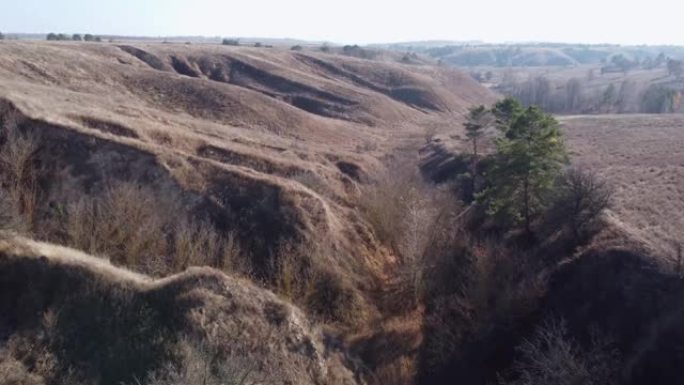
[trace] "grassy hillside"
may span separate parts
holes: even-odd
[[[224,338],[238,340],[264,357],[255,360],[239,343],[231,353],[266,374],[280,364],[284,374],[273,373],[282,383],[305,381],[330,384],[378,381],[376,371],[391,375],[395,366],[415,367],[415,348],[385,357],[369,368],[359,360],[386,328],[385,288],[400,260],[381,238],[361,203],[372,183],[398,151],[417,158],[417,149],[431,135],[457,128],[471,104],[493,102],[496,96],[461,72],[418,63],[400,63],[391,58],[363,59],[337,52],[209,45],[129,44],[6,41],[0,44],[0,141],[2,225],[41,240],[82,250],[115,266],[83,256],[85,275],[76,277],[62,264],[49,262],[41,291],[67,279],[63,290],[43,301],[44,291],[37,292],[39,318],[65,307],[64,336],[75,334],[87,315],[71,311],[85,300],[98,316],[97,328],[115,327],[108,340],[68,347],[60,329],[58,345],[22,335],[20,322],[28,321],[27,334],[42,332],[39,320],[18,313],[7,328],[18,348],[3,351],[8,366],[56,384],[72,371],[76,382],[134,383],[133,374],[143,382],[168,381],[187,372],[182,365],[197,366],[214,362],[204,351],[214,328],[235,321],[229,294],[213,287],[245,283],[245,290],[257,297],[276,292],[281,303],[293,303],[307,316],[295,322],[306,329],[314,346],[263,343],[259,330],[249,328]],[[146,295],[173,277],[182,280],[207,273],[212,289],[188,283],[177,296],[194,304],[196,290],[208,295],[192,308],[203,331],[195,333],[193,324],[166,324],[187,313],[175,302],[156,303]],[[4,283],[13,293],[5,307],[33,308],[33,302],[15,303],[28,288],[10,277],[18,264],[24,277],[41,268],[18,252],[7,252],[1,257],[8,275]],[[297,354],[315,354],[322,340],[326,357],[348,356],[338,374],[321,361],[309,360],[304,378],[297,364],[290,369],[283,365]],[[126,328],[137,337],[157,341],[150,349],[121,342],[109,351],[95,352],[96,345],[113,343]],[[393,329],[410,329],[420,342],[420,322],[412,316],[394,321]],[[106,265],[105,270],[131,278],[117,285],[90,273]],[[264,326],[263,332],[288,341],[299,339],[288,330]],[[67,288],[96,285],[96,296],[70,296]],[[251,305],[243,320],[261,316],[261,305]],[[51,367],[37,368],[34,360],[56,356]],[[134,316],[148,310],[153,318],[139,326]],[[325,326],[326,336],[318,335],[303,322]],[[120,324],[107,321],[111,314],[125,314]],[[18,237],[5,246],[24,248]],[[24,354],[23,345],[44,349]],[[413,368],[396,378],[412,379]],[[111,306],[96,301],[98,296],[112,300]],[[217,270],[189,270],[194,266],[208,266]],[[132,275],[117,268],[130,269],[145,276]],[[146,335],[150,327],[164,335]],[[86,329],[85,337],[94,335],[96,329]],[[253,328],[263,327],[257,317]]]
[[[102,43],[5,41],[0,46],[0,384],[315,384],[319,385],[556,384],[641,384],[677,382],[681,375],[682,262],[680,242],[681,123],[676,115],[567,116],[560,123],[545,112],[509,101],[498,106],[495,115],[469,113],[471,105],[492,105],[499,97],[466,74],[412,55],[383,52],[375,56],[357,48],[305,49],[140,43]],[[604,87],[629,74],[606,73],[588,80]],[[552,61],[552,51],[538,51],[527,58]],[[656,72],[642,72],[644,83],[673,79],[650,77]],[[473,125],[481,128],[474,157]]]
[[[2,383],[40,384],[44,383],[67,384],[87,383],[116,384],[150,380],[161,385],[175,375],[179,383],[212,383],[216,381],[236,381],[244,377],[249,384],[258,381],[278,381],[305,384],[334,383],[354,383],[350,370],[343,366],[340,355],[325,350],[322,334],[308,322],[305,315],[273,294],[255,286],[247,280],[235,279],[208,268],[193,268],[182,273],[157,280],[116,267],[103,260],[69,249],[3,234],[0,243],[0,277],[3,344],[0,372]]]

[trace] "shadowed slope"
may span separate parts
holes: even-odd
[[[5,234],[0,242],[0,338],[14,357],[35,374],[43,377],[50,383],[60,383],[71,369],[78,378],[105,384],[134,383],[135,378],[143,379],[151,371],[180,358],[177,343],[186,339],[196,340],[215,355],[212,359],[222,361],[227,365],[243,365],[243,370],[249,369],[251,377],[269,378],[280,383],[314,384],[327,383],[354,383],[350,373],[335,354],[326,352],[320,335],[308,322],[299,310],[279,300],[276,296],[245,281],[232,278],[209,268],[194,268],[180,274],[156,281],[144,276],[114,267],[107,262],[69,249],[31,241]],[[34,359],[53,359],[49,366],[31,364]],[[27,343],[34,347],[25,352]]]

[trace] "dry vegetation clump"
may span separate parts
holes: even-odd
[[[314,317],[324,322],[339,322],[344,325],[355,326],[364,324],[367,318],[368,306],[364,297],[353,285],[348,279],[336,272],[329,269],[322,268],[315,273],[310,292],[305,299],[306,303],[306,308],[312,313]]]
[[[21,120],[20,115],[12,111],[0,112],[0,176],[2,184],[12,203],[29,228],[33,227],[39,210],[38,202],[40,191],[39,181],[40,173],[40,167],[37,163],[36,157],[41,145],[41,139],[34,131],[20,128]]]
[[[545,322],[535,330],[531,338],[527,339],[516,348],[519,357],[513,365],[513,380],[500,380],[500,385],[535,385],[556,384],[561,385],[584,384],[618,384],[619,380],[620,355],[610,340],[600,335],[595,336],[590,347],[586,349],[580,345],[571,337],[563,319],[557,320],[553,319]]]
[[[417,169],[409,159],[402,159],[387,167],[387,171],[379,175],[362,190],[359,205],[365,217],[371,224],[378,239],[398,257],[397,270],[394,275],[396,281],[391,283],[392,295],[386,299],[389,303],[393,302],[406,310],[413,309],[421,301],[424,294],[424,269],[430,264],[427,259],[429,253],[439,253],[434,247],[437,239],[449,218],[458,215],[459,207],[448,190],[435,188],[423,180]]]
[[[282,244],[273,260],[274,289],[276,293],[307,310],[317,321],[351,327],[365,324],[369,305],[363,296],[353,284],[350,279],[326,262],[334,259],[332,255],[335,251],[331,245],[323,241],[315,244],[305,242],[296,244],[290,243]]]
[[[69,244],[78,249],[97,255],[107,256],[116,264],[133,268],[141,268],[146,262],[141,258],[153,258],[165,255],[165,241],[167,237],[164,220],[161,216],[175,211],[168,212],[157,204],[156,198],[151,190],[131,184],[122,184],[108,189],[101,198],[85,198],[67,207],[66,231]]]
[[[611,186],[594,172],[580,168],[570,168],[559,177],[556,183],[554,201],[548,211],[550,219],[547,223],[550,228],[566,227],[571,233],[575,242],[579,244],[598,231],[597,226],[601,215],[611,207],[614,191]]]
[[[432,290],[433,269],[440,269],[435,262],[440,258],[449,259],[458,243],[458,222],[462,209],[448,188],[440,188],[425,182],[415,166],[415,159],[402,155],[397,158],[387,167],[387,171],[375,175],[373,179],[362,188],[359,205],[365,218],[372,224],[375,235],[394,256],[394,260],[387,268],[389,272],[376,298],[384,318],[376,323],[373,329],[355,343],[355,347],[368,367],[368,380],[373,384],[414,384],[420,368],[419,352],[424,341],[422,328],[423,310]]]
[[[0,189],[0,231],[12,230],[22,232],[27,228],[23,219],[16,208],[15,202],[9,197],[9,194],[2,189]]]
[[[493,380],[485,361],[501,355],[505,356],[507,350],[497,351],[495,346],[515,338],[530,320],[544,295],[545,281],[539,274],[542,267],[535,259],[506,247],[495,240],[477,240],[461,232],[460,245],[449,254],[445,254],[435,265],[429,275],[430,291],[426,301],[425,334],[421,366],[423,378],[427,381],[450,378],[467,367],[471,381]]]
[[[86,197],[66,207],[64,214],[66,244],[92,254],[108,257],[113,263],[160,276],[182,271],[191,266],[209,266],[247,274],[250,266],[241,259],[240,247],[234,234],[230,232],[221,235],[213,225],[201,220],[194,220],[184,209],[176,198],[163,196],[148,188],[128,183],[121,183],[108,189],[101,197]]]

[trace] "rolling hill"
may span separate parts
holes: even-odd
[[[6,162],[21,166],[2,170],[3,189],[21,188],[19,209],[32,214],[25,226],[35,239],[79,248],[110,262],[6,234],[1,254],[3,277],[4,309],[31,308],[49,317],[50,311],[85,302],[98,317],[150,310],[152,326],[166,332],[164,339],[183,345],[184,338],[211,342],[211,333],[233,317],[231,308],[245,309],[245,318],[260,320],[244,330],[226,332],[225,338],[241,338],[246,352],[257,350],[255,374],[267,372],[290,359],[301,363],[281,371],[280,379],[301,382],[305,371],[313,383],[354,383],[352,360],[332,357],[331,371],[324,359],[310,358],[320,354],[344,357],[345,348],[337,336],[342,332],[357,332],[382,319],[374,296],[396,259],[380,242],[357,206],[364,185],[385,168],[385,160],[399,149],[416,157],[427,132],[445,132],[460,126],[468,106],[495,101],[495,95],[459,71],[422,64],[404,64],[388,55],[377,61],[320,52],[267,48],[143,43],[109,44],[58,42],[3,41],[0,45],[0,122],[5,131],[0,146]],[[41,374],[46,381],[59,381],[70,367],[90,380],[118,384],[164,363],[141,360],[134,373],[98,372],[103,366],[132,364],[89,360],[95,345],[80,346],[46,344],[46,354],[57,355],[55,367],[37,369],[30,364],[31,356],[13,350],[9,368],[27,365],[29,376]],[[10,319],[0,318],[2,338],[25,342],[23,331],[39,334],[43,319],[10,313]],[[131,345],[115,346],[112,354],[153,355],[176,362],[205,349],[194,347],[182,357],[164,357],[189,349],[153,344],[154,353]],[[89,287],[124,308],[103,307],[97,301],[46,289],[58,281],[62,287]],[[65,338],[82,316],[66,311],[56,338]],[[272,289],[301,306],[313,303],[318,311],[304,315],[266,290]],[[307,315],[335,330],[326,336],[308,326]],[[119,324],[99,324],[138,331],[138,321],[125,319]],[[186,270],[195,264],[221,267],[230,277],[213,270]],[[283,314],[293,314],[292,330],[279,328]],[[30,275],[34,290],[19,284],[16,277]],[[166,317],[187,317],[189,323],[166,324]],[[25,291],[38,301],[17,304]],[[273,344],[264,344],[260,332],[274,338]],[[188,253],[205,259],[199,260],[177,258]],[[246,357],[244,351],[222,352]],[[195,304],[174,315],[187,302]],[[254,287],[239,275],[263,287]]]

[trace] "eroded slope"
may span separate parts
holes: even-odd
[[[180,274],[157,280],[112,266],[107,262],[70,249],[32,241],[7,234],[0,235],[0,334],[2,365],[17,362],[15,375],[20,376],[19,371],[27,371],[49,383],[66,383],[70,381],[107,384],[135,383],[172,364],[186,370],[188,365],[215,365],[233,370],[230,381],[245,376],[248,381],[264,381],[287,384],[354,384],[355,380],[336,352],[327,350],[321,333],[312,326],[301,311],[247,281],[232,278],[209,268],[195,268]],[[199,362],[189,362],[184,349],[193,348],[201,357]]]
[[[344,277],[355,291],[366,292],[383,279],[384,267],[390,261],[355,207],[361,181],[383,166],[379,160],[407,140],[422,140],[426,130],[448,130],[457,124],[470,104],[492,102],[492,95],[460,72],[437,67],[358,59],[326,54],[263,48],[153,44],[122,45],[69,43],[3,42],[0,46],[0,94],[3,126],[10,124],[22,132],[31,132],[42,140],[35,163],[40,167],[41,215],[63,214],[64,208],[85,196],[99,196],[111,186],[125,182],[147,187],[161,198],[182,202],[181,211],[209,220],[221,233],[235,233],[251,261],[253,273],[264,280],[278,263],[274,259],[284,244],[326,245],[315,257],[332,275]]]

